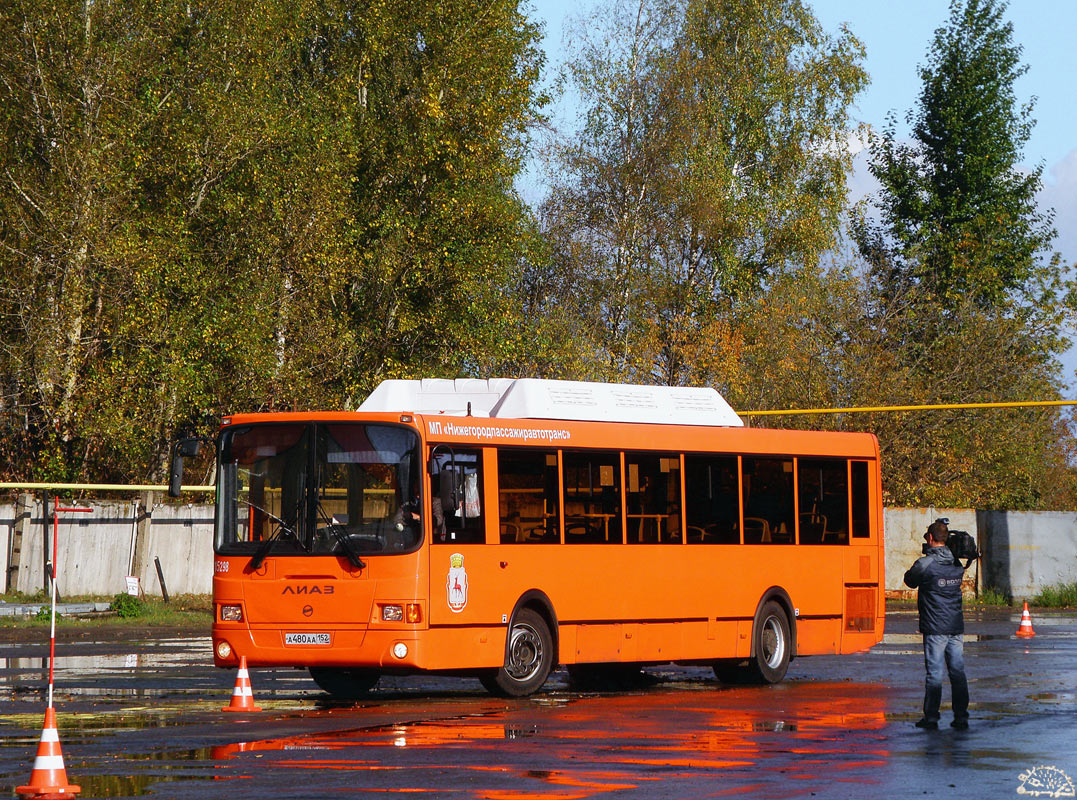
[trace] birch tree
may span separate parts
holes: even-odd
[[[554,245],[554,286],[568,286],[609,376],[649,383],[722,382],[722,370],[712,371],[711,342],[729,333],[738,302],[751,302],[775,275],[814,263],[833,242],[845,196],[845,174],[849,165],[850,103],[865,81],[860,44],[848,32],[827,36],[806,6],[795,0],[636,2],[621,1],[602,8],[569,65],[565,80],[579,93],[584,111],[578,132],[554,152],[553,188],[542,215]]]

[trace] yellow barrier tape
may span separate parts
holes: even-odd
[[[842,407],[838,408],[741,411],[735,412],[741,417],[769,416],[810,415],[848,413],[899,412],[916,411],[1008,408],[1076,406],[1077,400],[1035,401],[947,404],[932,404],[862,407]],[[28,483],[0,482],[0,490],[32,489],[118,491],[167,491],[167,485],[134,485],[79,483]],[[215,486],[182,486],[181,492],[214,492]]]
[[[887,412],[938,410],[982,409],[1001,408],[1076,406],[1077,401],[1064,400],[1059,401],[996,402],[992,403],[934,404],[894,406],[856,407],[814,409],[800,409],[745,411],[735,412],[742,417],[852,413]]]
[[[95,491],[167,491],[168,487],[164,485],[135,485],[80,483],[32,483],[0,482],[0,490],[13,489],[67,490],[76,491],[90,490]],[[181,492],[211,492],[215,491],[216,486],[181,486]]]

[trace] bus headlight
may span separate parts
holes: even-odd
[[[404,619],[403,607],[400,605],[381,605],[382,613],[381,615],[382,621],[393,622],[398,622]]]
[[[238,605],[222,605],[220,608],[220,617],[221,621],[241,622],[243,619],[242,606]]]
[[[402,642],[397,642],[392,649],[393,654],[396,658],[401,659],[405,658],[409,652],[406,644]]]
[[[216,646],[216,655],[222,660],[228,659],[232,653],[232,648],[228,642],[221,640]]]

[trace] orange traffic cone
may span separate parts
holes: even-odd
[[[230,704],[221,710],[228,712],[260,712],[262,709],[254,704],[252,690],[245,656],[241,656],[236,682]]]
[[[80,786],[69,784],[64,766],[56,724],[56,715],[52,706],[46,708],[43,728],[29,784],[15,788],[20,796],[45,800],[71,800],[80,790]]]
[[[1027,602],[1025,602],[1019,627],[1015,634],[1018,637],[1026,638],[1035,636],[1036,634],[1032,626],[1029,610]]]

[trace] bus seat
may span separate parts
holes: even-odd
[[[833,530],[826,528],[825,517],[824,518],[824,529],[823,529],[820,541],[825,542],[829,536],[840,542],[846,541],[846,534],[845,530]]]
[[[526,532],[521,523],[520,513],[514,510],[507,518],[502,520],[500,524],[500,534],[502,538],[511,537],[511,540],[518,543],[523,541],[526,537]]]
[[[825,515],[813,511],[800,513],[801,541],[820,542],[825,540],[827,533],[826,528],[827,520]]]
[[[670,542],[679,542],[681,539],[681,518],[679,513],[674,512],[665,518],[664,530],[665,536],[664,540]]]
[[[754,539],[757,534],[761,543],[771,543],[772,539],[770,525],[766,519],[759,517],[746,517],[744,518],[745,536],[745,543],[756,543],[749,541],[749,536]]]
[[[605,541],[602,530],[591,519],[576,517],[574,518],[566,518],[565,531],[566,541],[574,540],[577,541]]]

